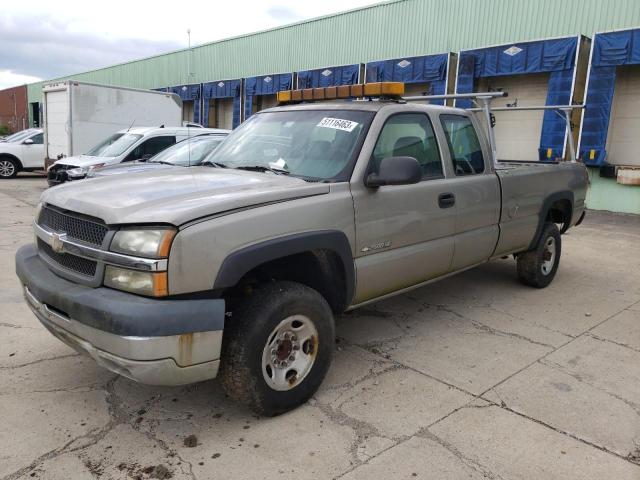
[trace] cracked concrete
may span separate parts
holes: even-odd
[[[325,382],[309,403],[286,415],[270,419],[259,418],[227,399],[216,381],[177,388],[143,386],[114,375],[62,344],[45,331],[25,306],[13,270],[14,249],[32,239],[30,223],[39,194],[46,187],[42,177],[24,176],[0,183],[0,199],[6,207],[0,215],[0,356],[0,479],[147,479],[164,470],[174,479],[237,479],[505,478],[548,479],[593,478],[640,479],[640,217],[589,213],[584,224],[563,237],[563,257],[558,275],[549,289],[529,289],[516,282],[513,260],[500,260],[429,286],[340,316],[337,320],[338,348]],[[186,446],[184,439],[195,434],[195,446]]]

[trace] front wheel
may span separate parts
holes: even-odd
[[[538,288],[543,288],[549,285],[555,276],[559,265],[561,250],[561,237],[557,225],[548,221],[544,226],[542,233],[535,248],[527,252],[522,253],[517,256],[517,273],[520,280],[524,284]]]
[[[223,341],[220,374],[224,388],[229,396],[248,406],[261,415],[274,416],[292,409],[303,403],[313,395],[323,380],[331,362],[334,346],[335,331],[333,315],[327,301],[316,291],[299,283],[284,281],[268,284],[256,289],[233,314],[225,327]]]
[[[19,166],[17,162],[10,158],[0,158],[0,178],[4,179],[13,178],[18,174],[19,170]]]

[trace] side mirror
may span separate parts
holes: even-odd
[[[378,173],[372,173],[368,175],[365,182],[366,186],[375,188],[387,185],[403,185],[414,184],[420,182],[422,175],[421,167],[415,157],[399,156],[397,157],[388,157],[383,159],[380,164]]]
[[[25,145],[30,145],[34,144],[34,141],[30,138],[23,141],[24,146]]]

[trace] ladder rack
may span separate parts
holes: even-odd
[[[497,111],[516,111],[547,110],[554,111],[564,119],[566,124],[566,135],[568,139],[569,146],[570,160],[573,164],[577,161],[574,141],[571,130],[571,114],[572,110],[585,108],[584,104],[568,105],[521,106],[507,107],[491,107],[492,100],[496,98],[503,98],[508,96],[508,92],[478,92],[476,93],[469,93],[438,95],[412,96],[402,97],[405,102],[433,101],[434,100],[465,99],[473,101],[479,107],[469,108],[467,110],[473,112],[483,112],[487,123],[487,128],[494,166],[498,166],[496,143],[492,123],[492,112]]]

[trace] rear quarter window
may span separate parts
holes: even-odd
[[[478,136],[475,127],[468,117],[460,115],[441,115],[440,120],[446,137],[455,174],[458,176],[470,175],[483,173],[485,169],[484,157]]]

